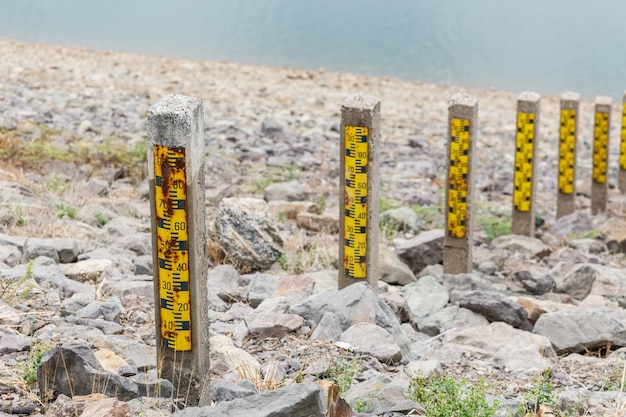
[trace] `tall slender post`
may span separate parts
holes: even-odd
[[[380,99],[368,95],[357,94],[347,98],[341,107],[340,182],[340,205],[343,209],[340,218],[340,235],[343,234],[343,238],[339,245],[339,259],[344,261],[339,268],[338,288],[341,289],[353,283],[364,280],[377,291],[379,268],[378,264],[379,226],[379,157],[380,123]]]
[[[591,193],[591,213],[594,215],[606,211],[608,196],[608,183],[607,179],[610,131],[610,121],[612,98],[601,96],[596,98],[595,106],[594,127],[593,156],[592,182]]]
[[[517,103],[517,122],[515,150],[515,164],[512,221],[512,234],[534,236],[535,228],[535,188],[536,157],[539,135],[540,95],[533,92],[524,92],[519,95]]]
[[[576,193],[576,149],[577,145],[580,97],[580,94],[573,92],[567,92],[561,95],[560,106],[559,159],[557,208],[556,218],[559,218],[574,213],[576,207],[575,203]]]
[[[449,138],[447,171],[448,175],[448,183],[446,189],[446,209],[445,213],[446,229],[444,240],[444,273],[451,274],[468,273],[472,271],[473,233],[473,209],[475,182],[473,177],[475,164],[474,154],[477,137],[477,124],[478,102],[477,98],[471,95],[463,93],[454,94],[449,103],[448,126],[448,138]]]
[[[176,398],[188,406],[210,404],[209,379],[209,333],[206,277],[207,273],[206,254],[204,172],[203,107],[199,99],[178,95],[170,95],[163,98],[150,108],[147,115],[149,184],[152,216],[152,234],[154,265],[155,323],[156,327],[157,357],[161,377],[168,379],[173,383]]]
[[[621,140],[620,145],[620,154],[618,176],[618,187],[621,193],[626,195],[626,91],[623,96],[622,111]]]

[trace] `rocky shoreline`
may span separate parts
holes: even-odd
[[[511,203],[516,93],[477,90],[365,76],[138,55],[0,40],[0,292],[0,414],[90,415],[111,406],[110,415],[171,415],[182,404],[170,398],[173,386],[157,376],[149,205],[145,169],[145,117],[149,107],[166,94],[179,93],[203,99],[205,112],[207,214],[214,219],[223,205],[254,197],[283,242],[283,255],[268,271],[236,271],[219,247],[219,228],[209,220],[211,355],[211,378],[214,408],[187,408],[178,415],[238,415],[251,404],[269,404],[264,416],[281,410],[292,415],[324,415],[332,388],[314,383],[333,380],[356,416],[402,416],[423,412],[423,406],[407,396],[414,377],[432,372],[478,383],[481,379],[490,382],[485,394],[500,403],[497,415],[514,415],[539,383],[549,383],[551,406],[567,415],[621,416],[624,412],[621,390],[626,328],[626,299],[624,198],[611,186],[608,213],[593,218],[588,214],[593,120],[593,102],[581,102],[578,211],[574,215],[555,221],[559,98],[542,97],[537,194],[542,225],[533,239],[505,234]],[[339,109],[345,97],[358,91],[381,97],[381,279],[376,291],[361,283],[336,291],[339,139]],[[448,99],[459,90],[476,95],[479,103],[476,248],[473,274],[444,275],[440,264]],[[614,105],[609,182],[616,183],[621,113]],[[59,358],[75,358],[75,384],[63,390],[54,370]],[[341,400],[333,404],[334,415],[351,415]]]

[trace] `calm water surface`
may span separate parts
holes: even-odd
[[[609,94],[620,101],[626,84],[626,2],[619,0],[397,0],[188,0],[0,0],[0,37],[19,40],[72,45],[154,54],[315,69],[322,67],[332,71],[345,71],[475,87],[493,87],[513,91],[532,90],[545,94],[559,94],[567,90],[579,91],[586,98]]]

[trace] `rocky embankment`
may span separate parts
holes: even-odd
[[[254,407],[259,415],[323,416],[330,398],[331,415],[400,416],[423,413],[423,405],[409,395],[414,380],[430,374],[489,383],[484,392],[490,401],[498,400],[498,415],[516,415],[542,386],[541,401],[566,415],[623,415],[621,389],[626,341],[626,299],[624,198],[611,187],[608,213],[595,217],[588,215],[593,103],[581,103],[578,212],[555,221],[559,100],[553,96],[542,98],[537,198],[541,224],[535,238],[506,235],[511,203],[516,94],[353,75],[146,56],[0,41],[0,325],[0,413],[31,415],[204,415],[241,416]],[[172,399],[172,383],[159,378],[156,361],[149,202],[145,171],[145,112],[161,97],[174,92],[202,98],[205,111],[206,181],[210,266],[208,276],[211,341],[211,388],[214,407],[178,410],[185,398]],[[375,290],[362,283],[337,291],[339,109],[346,95],[361,91],[382,98],[380,285]],[[479,97],[476,248],[473,274],[444,275],[441,264],[446,142],[447,100],[460,90]],[[283,253],[262,268],[225,244],[224,226],[237,210],[252,210],[264,222],[261,234]],[[610,183],[614,183],[620,126],[614,123]],[[337,389],[345,402],[331,395]],[[613,121],[622,119],[616,107]]]

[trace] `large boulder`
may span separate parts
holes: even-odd
[[[528,314],[524,308],[501,293],[492,291],[468,291],[457,294],[456,302],[459,306],[473,311],[482,315],[491,322],[500,321],[504,322],[514,327],[524,329],[532,326],[528,320]]]
[[[326,401],[323,390],[314,383],[304,383],[291,385],[281,389],[235,399],[231,401],[222,402],[214,406],[196,407],[187,407],[182,411],[172,414],[176,417],[211,417],[215,416],[226,417],[239,417],[243,416],[256,417],[296,416],[301,417],[324,417],[326,413]]]
[[[432,229],[434,230],[425,231],[410,239],[397,245],[397,251],[399,258],[409,266],[413,273],[417,274],[426,267],[430,265],[438,264],[443,262],[443,253],[444,231],[441,229]]]
[[[244,272],[267,270],[278,260],[282,253],[282,240],[272,217],[264,200],[251,198],[226,198],[221,201],[216,215],[215,224],[218,239],[228,259],[240,270]]]
[[[377,296],[376,292],[366,283],[355,283],[345,288],[312,296],[302,302],[292,306],[290,312],[317,323],[321,321],[325,313],[332,312],[336,315],[344,331],[356,323],[373,323],[385,329],[395,340],[402,350],[403,357],[411,356],[410,349],[410,341],[394,312],[386,302]]]
[[[426,317],[443,309],[449,303],[449,292],[447,288],[441,284],[435,277],[429,276],[424,276],[417,282],[407,285],[400,290],[406,300],[414,319],[417,320]]]
[[[502,249],[514,252],[518,252],[528,257],[541,259],[551,254],[552,250],[551,248],[540,240],[532,237],[521,235],[505,235],[494,239],[491,243],[491,249]]]
[[[608,346],[615,347],[626,346],[626,311],[618,308],[613,309],[607,308],[574,308],[576,309],[561,310],[541,315],[535,324],[533,331],[534,333],[548,337],[552,343],[557,354],[572,352],[583,352],[587,350]]]
[[[382,363],[399,363],[402,358],[401,350],[390,334],[379,326],[369,323],[356,323],[347,329],[340,337],[340,341],[348,343],[353,347],[355,351],[374,356]]]
[[[63,394],[70,397],[77,395],[89,395],[95,393],[101,393],[110,397],[116,397],[123,401],[137,397],[139,393],[138,385],[125,378],[106,371],[100,364],[90,348],[85,345],[69,345],[55,348],[45,353],[37,370],[37,378],[40,392],[45,396],[50,392],[57,394]]]

